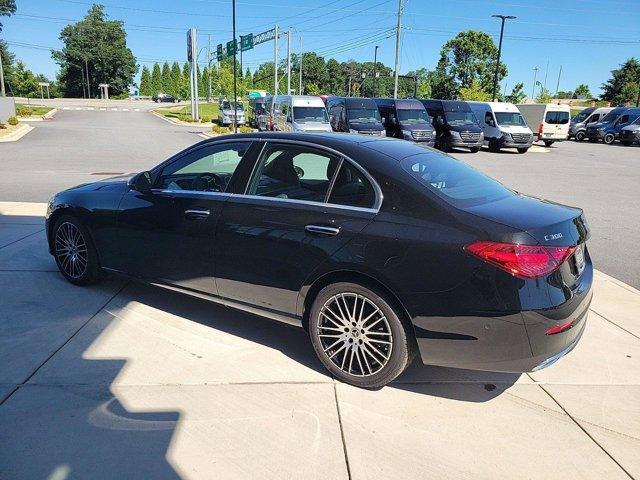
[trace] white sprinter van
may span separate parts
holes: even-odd
[[[533,140],[533,134],[516,106],[510,103],[502,102],[476,102],[471,101],[467,102],[474,113],[484,134],[484,143],[492,151],[497,152],[504,148],[513,148],[517,149],[518,153],[525,153],[531,147]]]
[[[303,95],[279,95],[273,97],[273,106],[271,110],[273,118],[273,122],[274,130],[279,131],[322,132],[333,132],[324,102],[320,97]]]
[[[534,138],[539,141],[543,141],[546,147],[550,146],[555,142],[568,140],[570,121],[570,106],[562,104],[551,104],[518,104],[517,107],[523,115],[527,125],[534,133]]]

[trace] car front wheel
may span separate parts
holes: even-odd
[[[580,131],[576,133],[575,138],[576,141],[581,142],[585,139],[585,132],[581,131]]]
[[[309,332],[313,346],[319,358],[326,368],[339,380],[360,387],[373,389],[382,387],[393,380],[402,373],[413,357],[414,341],[409,327],[405,326],[399,316],[384,295],[357,284],[344,282],[330,285],[322,289],[318,294],[311,309],[309,321]]]
[[[87,229],[74,217],[64,215],[56,221],[53,231],[53,252],[56,263],[63,276],[70,282],[77,285],[89,285],[99,280],[101,276],[97,253]]]
[[[614,134],[609,133],[605,135],[603,139],[604,143],[609,145],[613,143],[615,141],[615,137]]]

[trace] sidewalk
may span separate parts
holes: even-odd
[[[333,381],[316,358],[304,331],[154,287],[113,278],[90,288],[74,287],[63,280],[47,251],[43,223],[45,204],[0,202],[0,478],[40,479],[47,478],[186,478],[363,479],[367,478],[476,479],[526,478],[537,479],[640,479],[640,292],[597,271],[594,297],[586,331],[576,349],[553,366],[531,374],[518,375],[450,369],[413,364],[394,384],[372,393]]]

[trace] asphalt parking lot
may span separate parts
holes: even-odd
[[[567,143],[525,154],[453,154],[522,192],[584,207],[594,233],[589,245],[597,269],[593,301],[585,334],[575,350],[552,367],[530,374],[518,375],[427,367],[416,363],[392,384],[378,391],[366,391],[335,382],[318,362],[304,331],[164,290],[115,278],[89,288],[74,287],[63,280],[46,250],[43,221],[46,200],[58,189],[110,174],[147,168],[197,140],[202,129],[174,126],[145,112],[80,110],[63,110],[15,144],[0,144],[0,469],[1,479],[84,478],[304,478],[308,479],[437,478],[627,479],[640,477],[640,292],[616,279],[637,286],[640,258],[632,242],[640,227],[633,209],[639,202],[640,148]]]

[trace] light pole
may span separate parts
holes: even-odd
[[[500,62],[502,44],[504,28],[505,21],[508,19],[516,19],[516,16],[502,15],[492,15],[492,17],[501,19],[501,26],[498,53],[495,72],[492,97],[493,101],[497,100],[496,99],[497,91],[498,77]]]
[[[537,66],[533,68],[534,72],[534,78],[532,92],[532,97],[531,95],[532,100],[534,100],[535,94],[536,81],[537,77],[537,71],[540,69]]]
[[[234,133],[237,133],[237,73],[236,58],[237,52],[237,47],[234,48],[233,63],[233,73],[234,77],[233,82],[233,86],[234,102],[233,107],[234,111],[233,120],[233,125]],[[233,38],[235,44],[236,34],[236,1],[232,0],[232,14],[233,18],[232,22],[233,30]]]
[[[377,78],[376,80],[377,74],[377,52],[379,47],[377,44],[375,47],[374,53],[374,57],[373,78],[373,96],[376,97],[377,95]]]

